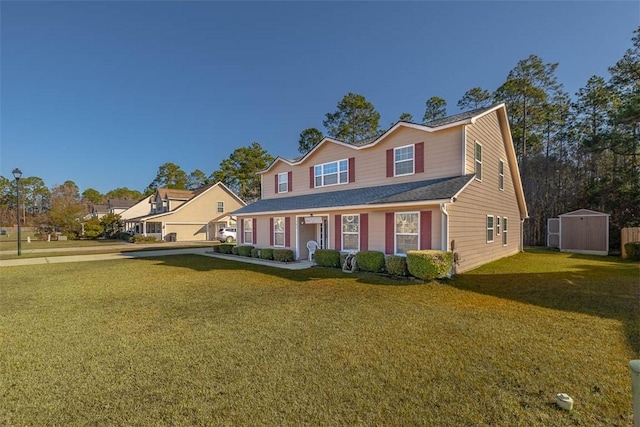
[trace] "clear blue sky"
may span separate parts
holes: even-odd
[[[234,2],[201,1],[71,2],[1,2],[0,175],[10,178],[12,169],[19,166],[26,176],[40,176],[49,187],[72,179],[82,191],[92,187],[103,193],[122,186],[141,191],[153,180],[161,163],[174,162],[188,173],[198,168],[208,175],[236,148],[257,141],[273,156],[297,157],[298,135],[304,128],[315,127],[323,131],[322,121],[348,91],[364,95],[381,114],[381,125],[386,127],[405,111],[421,120],[425,101],[433,95],[447,99],[450,114],[458,112],[456,104],[465,91],[477,85],[492,91],[500,85],[517,62],[535,53],[546,62],[559,62],[557,76],[571,96],[595,73],[608,79],[608,70],[631,46],[632,31],[640,24],[640,1],[619,2]]]

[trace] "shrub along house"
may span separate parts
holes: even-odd
[[[457,273],[522,250],[522,223],[528,215],[504,103],[500,105],[459,114],[423,125],[400,121],[376,139],[352,143],[326,138],[304,156],[292,160],[279,157],[265,170],[261,171],[262,199],[235,211],[238,218],[238,243],[261,247],[292,248],[297,259],[306,259],[308,255],[307,242],[316,241],[319,248],[336,249],[345,252],[375,250],[390,254],[402,255],[412,249],[436,249],[455,252]]]
[[[147,215],[125,220],[125,230],[134,230],[136,234],[141,234],[154,237],[159,240],[176,241],[196,241],[215,240],[218,228],[235,225],[235,219],[231,217],[231,212],[245,206],[244,202],[221,182],[192,190],[181,190],[162,188],[156,190],[155,195],[148,198],[149,210]]]

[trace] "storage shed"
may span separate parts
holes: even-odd
[[[552,218],[548,219],[547,228],[547,246],[560,249],[561,252],[567,252],[598,255],[608,255],[609,241],[609,214],[599,212],[585,209],[582,209],[560,215],[559,218]]]

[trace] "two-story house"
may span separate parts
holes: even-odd
[[[461,272],[522,250],[522,223],[528,215],[505,106],[501,104],[456,115],[424,125],[400,121],[378,138],[350,144],[326,137],[307,154],[297,159],[278,158],[261,173],[262,199],[233,212],[238,216],[238,243],[265,247],[291,248],[299,259],[308,258],[307,243],[313,239],[320,247],[344,251],[378,250],[388,254],[402,255],[413,249],[437,249],[455,252],[456,271]]]
[[[125,229],[130,230],[137,234],[155,237],[159,240],[178,241],[195,241],[214,240],[218,229],[235,225],[235,218],[231,218],[231,212],[245,206],[244,202],[222,183],[218,183],[204,186],[194,190],[182,190],[163,188],[157,189],[154,195],[144,199],[147,203],[147,215],[125,219]]]

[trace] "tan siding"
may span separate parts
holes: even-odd
[[[460,174],[462,126],[434,133],[408,128],[400,128],[377,145],[359,150],[332,143],[325,143],[300,165],[291,166],[281,161],[267,173],[262,175],[262,198],[287,197],[294,195],[313,194],[348,189],[390,184],[443,177],[456,176]],[[425,172],[418,174],[399,177],[386,178],[386,149],[425,142]],[[351,158],[355,157],[355,169],[356,181],[352,183],[310,189],[309,168],[315,165]],[[292,171],[293,181],[293,192],[275,194],[275,174]]]
[[[207,240],[207,224],[167,224],[164,231],[165,236],[169,236],[173,233],[177,234],[176,235],[176,241],[202,241]]]
[[[448,210],[450,217],[450,240],[455,240],[455,252],[459,253],[460,261],[457,271],[462,272],[496,259],[517,253],[520,249],[521,220],[510,169],[496,114],[492,113],[477,120],[475,124],[468,125],[466,133],[467,161],[467,173],[474,173],[474,145],[476,140],[483,145],[483,170],[482,183],[474,180],[463,192],[455,203],[449,205]],[[506,247],[502,247],[502,220],[500,236],[495,235],[493,243],[486,243],[486,215],[508,217],[508,243]],[[504,160],[504,192],[498,189],[498,159]]]
[[[164,222],[209,222],[219,217],[229,215],[227,214],[243,206],[234,198],[218,186],[207,191],[191,201],[181,209],[163,217],[161,217]],[[225,214],[219,214],[217,211],[217,201],[224,201]]]

